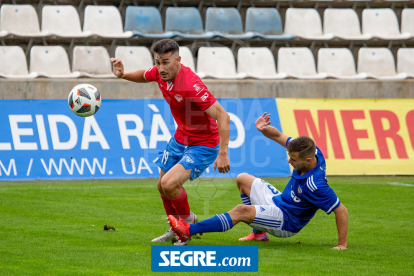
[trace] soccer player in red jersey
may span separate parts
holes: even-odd
[[[214,161],[214,170],[218,169],[219,173],[227,173],[230,169],[230,164],[227,149],[229,141],[230,123],[230,117],[196,74],[189,68],[180,63],[179,46],[174,40],[166,39],[156,42],[151,49],[154,55],[155,66],[147,70],[139,70],[125,73],[123,65],[120,59],[110,58],[113,65],[113,71],[116,76],[134,82],[144,83],[153,81],[157,83],[165,99],[170,106],[172,114],[178,126],[174,136],[169,142],[165,150],[155,162],[161,170],[157,186],[160,193],[167,216],[172,215],[191,223],[197,222],[197,217],[190,210],[186,192],[182,185],[188,180],[193,180],[199,177]],[[169,241],[176,236],[170,228],[165,234],[153,240],[153,242]]]

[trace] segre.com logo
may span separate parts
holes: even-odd
[[[151,264],[153,272],[258,272],[258,246],[151,246]]]

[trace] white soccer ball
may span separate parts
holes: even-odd
[[[69,106],[73,113],[79,116],[84,117],[88,117],[93,115],[99,110],[101,103],[101,96],[97,88],[89,84],[79,84],[74,87],[69,94],[68,101]]]

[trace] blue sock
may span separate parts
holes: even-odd
[[[262,231],[258,231],[260,230],[253,229],[253,233],[257,234],[261,234],[264,232]]]
[[[251,205],[251,202],[249,197],[245,194],[241,194],[240,196],[244,205]]]
[[[229,214],[227,213],[223,213],[225,214],[220,214],[195,224],[190,224],[189,232],[191,236],[192,235],[200,233],[215,232],[223,232],[228,230],[232,228],[233,227],[233,223],[231,218]]]

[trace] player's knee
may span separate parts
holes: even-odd
[[[245,185],[250,182],[252,182],[254,179],[255,178],[247,173],[242,173],[238,175],[237,174],[236,180],[237,186],[239,189],[244,185]],[[252,179],[253,177],[253,180]]]
[[[162,190],[167,196],[172,193],[177,189],[177,183],[174,181],[164,177],[161,180],[161,188]]]
[[[248,207],[251,207],[243,204],[240,204],[238,205],[235,207],[234,207],[232,211],[233,211],[240,215],[248,213]]]
[[[163,189],[161,183],[161,179],[159,179],[157,183],[157,188],[161,194],[164,194]]]

